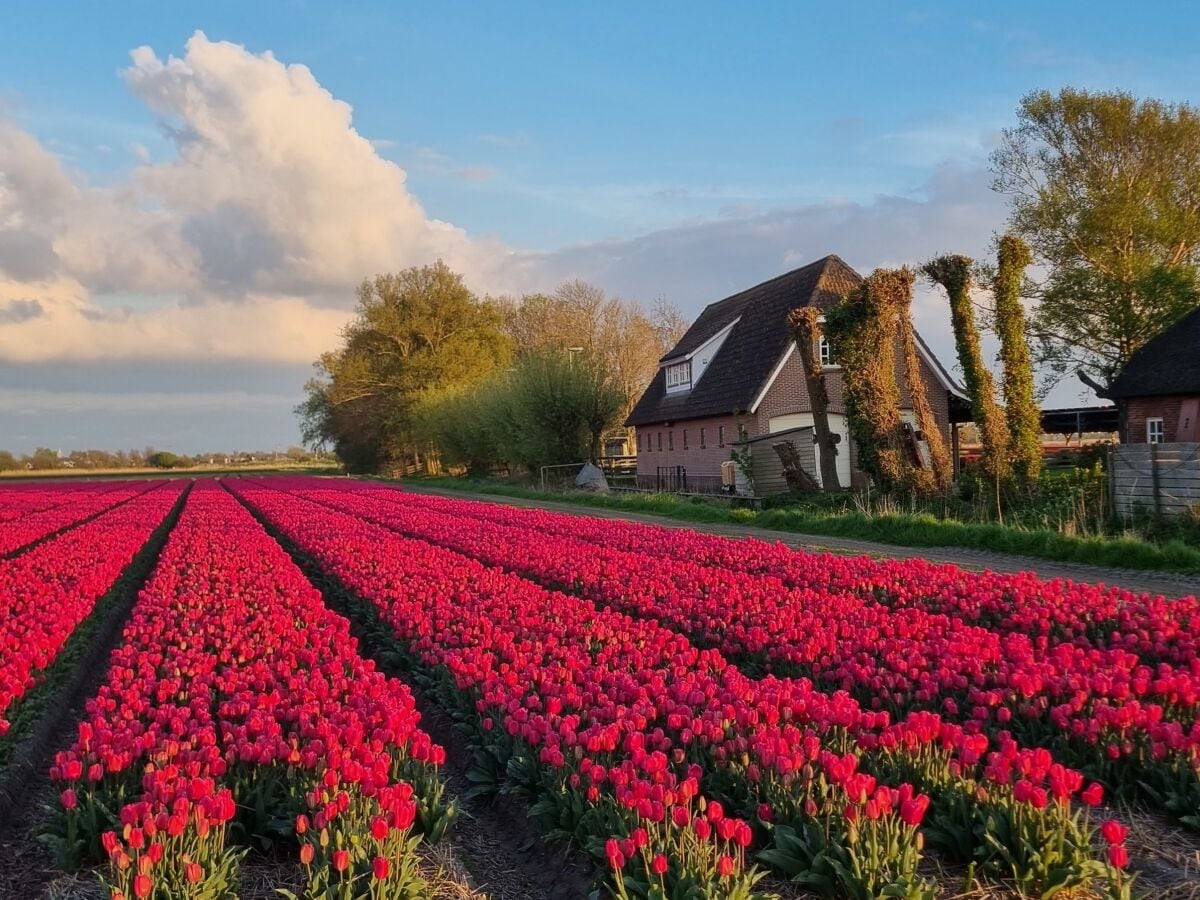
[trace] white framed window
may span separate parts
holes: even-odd
[[[1163,420],[1160,416],[1156,418],[1148,418],[1146,421],[1146,429],[1147,443],[1156,444],[1164,442],[1164,433]]]
[[[826,368],[835,368],[839,367],[831,344],[823,333],[823,329],[826,319],[824,315],[819,315],[817,321],[821,331],[818,336],[818,361],[821,367]]]
[[[836,367],[838,364],[835,359],[832,346],[824,335],[820,335],[818,339],[818,346],[819,362],[822,367]]]
[[[666,371],[666,385],[667,389],[681,387],[691,384],[691,366],[690,361],[668,365]]]

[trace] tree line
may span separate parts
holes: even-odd
[[[16,454],[7,450],[0,450],[0,472],[17,471],[48,471],[64,469],[82,471],[156,468],[165,469],[184,469],[200,466],[251,465],[274,461],[296,464],[321,462],[320,456],[301,447],[294,446],[281,453],[276,451],[234,452],[213,452],[188,455],[152,448],[109,451],[96,449],[78,450],[62,453],[55,449],[40,447],[27,454]]]
[[[598,458],[604,438],[623,434],[622,423],[663,356],[681,336],[688,324],[678,309],[662,299],[649,309],[580,281],[565,282],[552,293],[500,298],[475,296],[459,275],[441,261],[366,280],[359,286],[354,317],[343,331],[340,346],[319,359],[298,411],[306,444],[331,447],[351,472],[436,470],[447,465],[482,471],[502,467],[528,467]]]

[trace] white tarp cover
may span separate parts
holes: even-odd
[[[609,488],[605,476],[599,467],[590,462],[585,464],[575,479],[575,486],[582,489],[599,493],[609,493]]]

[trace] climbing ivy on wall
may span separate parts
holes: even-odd
[[[859,465],[884,492],[908,486],[912,479],[901,441],[900,392],[896,377],[895,349],[899,298],[911,290],[912,274],[907,268],[876,270],[826,314],[825,334],[837,349],[843,368],[848,429],[857,446]]]

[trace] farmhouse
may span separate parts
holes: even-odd
[[[1150,340],[1133,355],[1108,390],[1106,395],[1123,406],[1126,420],[1125,443],[1179,443],[1200,442],[1200,308],[1196,308],[1172,326]]]
[[[752,448],[751,453],[771,454],[770,442],[755,438],[787,432],[799,452],[805,470],[819,482],[818,448],[811,445],[812,410],[797,348],[786,321],[792,309],[812,304],[823,310],[831,308],[863,278],[836,255],[831,255],[709,305],[677,344],[660,362],[659,370],[625,423],[636,428],[638,485],[644,487],[709,491],[720,489],[722,470],[735,448]],[[918,335],[922,371],[930,404],[949,444],[953,442],[952,423],[968,419],[965,391],[951,379]],[[822,337],[819,349],[830,397],[830,429],[839,436],[838,475],[841,486],[850,486],[857,454],[847,428],[843,394],[844,376],[833,349]],[[903,420],[915,425],[901,357],[897,351],[897,382],[901,387]]]

